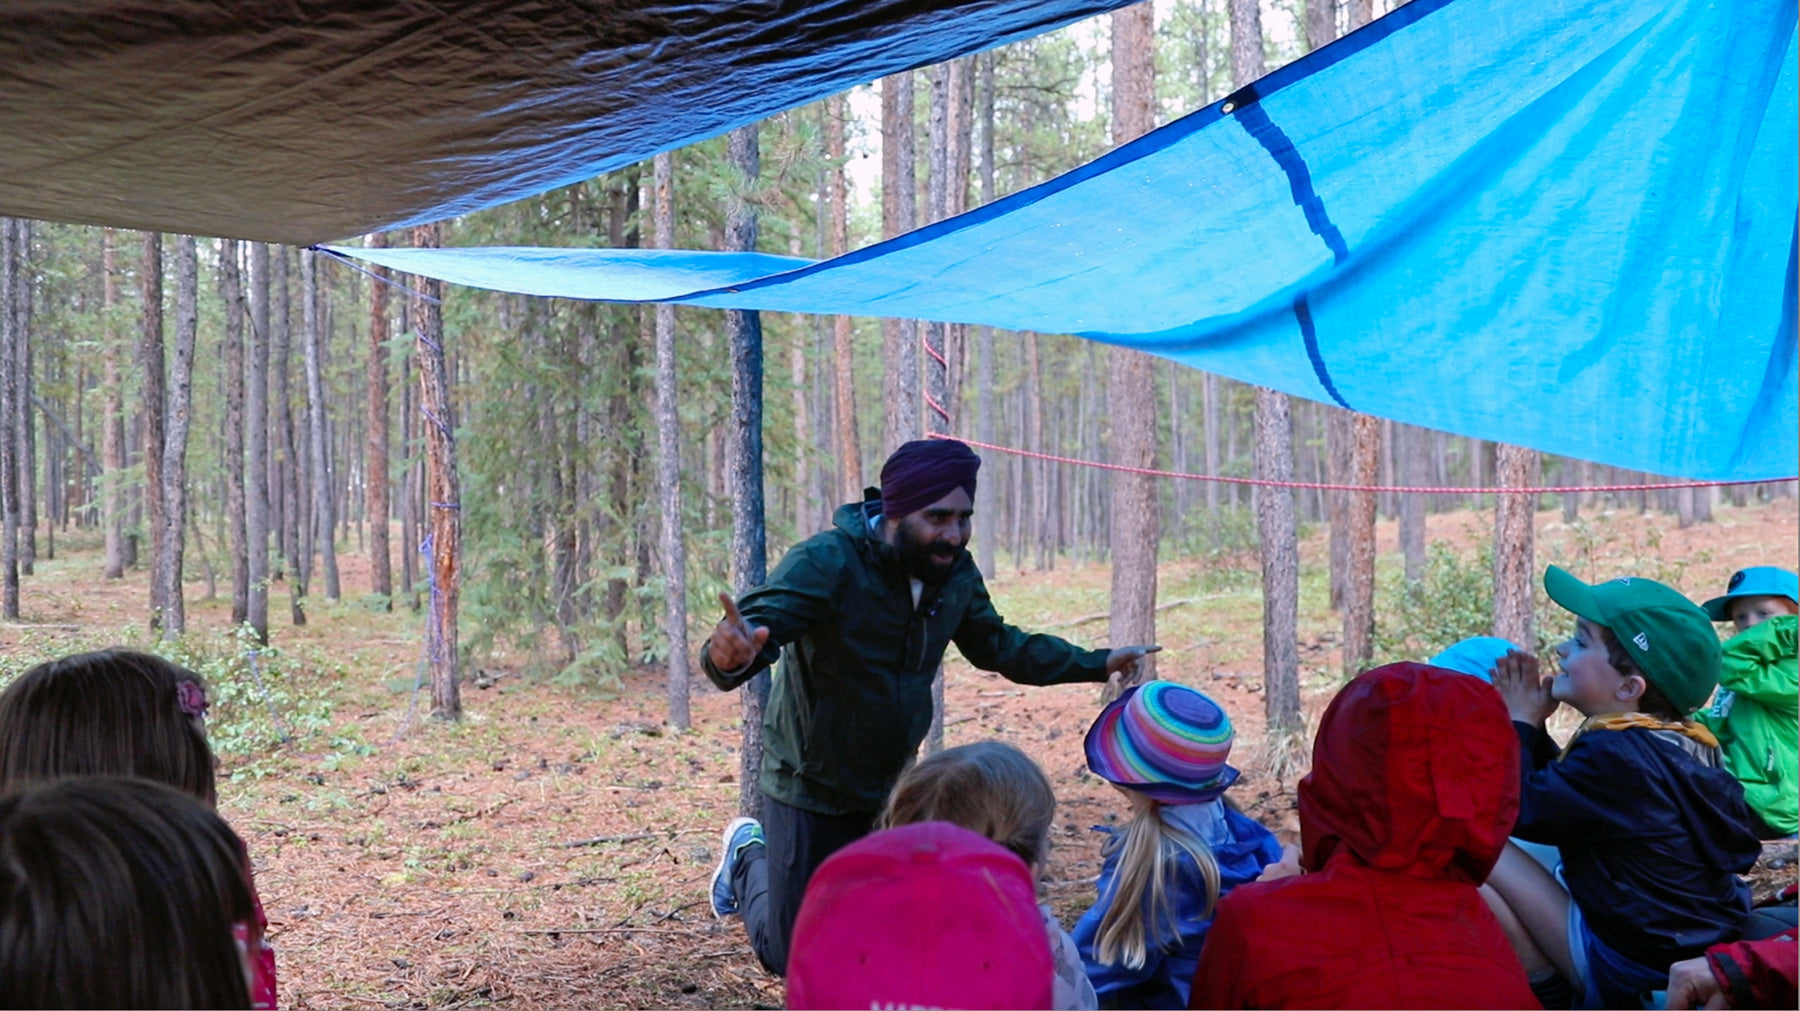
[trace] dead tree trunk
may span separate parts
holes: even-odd
[[[1496,518],[1494,552],[1494,596],[1493,635],[1510,641],[1528,651],[1535,651],[1533,600],[1534,524],[1535,494],[1500,494],[1496,496]],[[1499,487],[1507,488],[1529,488],[1537,479],[1538,455],[1536,451],[1500,442],[1496,447],[1496,468]]]
[[[1122,471],[1111,474],[1110,537],[1112,550],[1110,640],[1115,645],[1156,642],[1157,553],[1160,533],[1156,484],[1149,475]],[[1119,146],[1154,129],[1154,4],[1139,3],[1112,14],[1111,48],[1114,144]],[[1146,471],[1153,466],[1156,444],[1153,358],[1139,351],[1116,347],[1109,349],[1112,433],[1110,455],[1114,464]],[[1157,676],[1153,654],[1122,673],[1121,689]]]
[[[426,453],[431,595],[427,637],[432,717],[442,720],[458,721],[462,713],[458,681],[459,647],[458,615],[461,555],[460,488],[448,368],[444,347],[440,302],[443,283],[433,279],[416,278],[423,297],[416,301],[414,325],[420,380],[420,400]],[[414,246],[433,249],[440,244],[440,225],[432,224],[414,227]]]

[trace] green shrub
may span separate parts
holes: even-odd
[[[1463,557],[1442,543],[1429,544],[1423,579],[1408,583],[1397,572],[1379,581],[1376,603],[1377,627],[1375,641],[1376,656],[1384,661],[1424,660],[1463,638],[1491,634],[1493,607],[1493,562],[1491,545],[1483,545],[1472,559]]]

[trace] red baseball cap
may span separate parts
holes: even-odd
[[[1031,872],[1016,855],[981,835],[945,822],[923,822],[874,833],[835,853],[822,864],[810,882],[797,917],[788,959],[787,1004],[792,1009],[859,1008],[1048,1008],[1052,1002],[1053,962]]]

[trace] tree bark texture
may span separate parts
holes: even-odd
[[[914,114],[914,76],[910,70],[883,78],[881,92],[883,180],[882,184],[883,234],[887,239],[912,230],[917,226]],[[922,432],[919,390],[918,322],[910,320],[884,320],[884,455],[905,442],[919,438]]]
[[[427,659],[433,719],[460,720],[458,612],[461,570],[460,484],[450,391],[450,375],[444,347],[441,309],[442,281],[414,278],[423,297],[415,301],[414,327],[420,383],[420,400],[426,457],[431,599],[428,612]],[[414,246],[435,249],[440,243],[441,226],[434,223],[413,228]]]
[[[1301,726],[1297,647],[1298,559],[1293,489],[1278,487],[1257,487],[1255,495],[1264,596],[1264,656],[1266,721],[1271,733],[1295,730]],[[1283,482],[1293,480],[1292,426],[1287,395],[1259,386],[1256,390],[1254,457],[1256,474],[1260,480]]]
[[[1110,642],[1115,645],[1155,643],[1156,637],[1157,564],[1160,527],[1155,479],[1147,474],[1120,471],[1110,474],[1110,539],[1112,548]],[[1145,1],[1112,13],[1111,22],[1113,143],[1120,146],[1154,129],[1154,4]],[[1154,361],[1148,354],[1125,348],[1108,348],[1111,432],[1109,456],[1114,464],[1146,471],[1155,464],[1156,412]],[[1121,673],[1120,687],[1129,687],[1156,676],[1155,657],[1152,653]]]
[[[1494,552],[1494,597],[1493,634],[1514,643],[1529,653],[1536,651],[1533,603],[1535,494],[1497,494]],[[1539,460],[1537,451],[1504,443],[1496,444],[1496,466],[1498,486],[1510,488],[1529,487],[1537,480]]]
[[[0,614],[11,621],[20,619],[18,529],[22,520],[19,507],[19,487],[30,482],[30,475],[20,475],[19,442],[14,428],[18,423],[23,357],[20,353],[24,340],[20,300],[23,296],[26,253],[23,238],[24,221],[0,217]]]
[[[247,622],[249,612],[249,551],[246,515],[245,468],[245,400],[244,307],[240,244],[234,240],[222,240],[220,244],[220,292],[225,311],[225,326],[222,381],[226,412],[223,468],[226,485],[225,512],[231,565],[232,599],[231,619],[234,626]]]
[[[991,50],[977,56],[976,119],[979,125],[979,167],[981,186],[980,201],[984,205],[995,200],[995,109],[994,54]],[[995,443],[994,331],[991,327],[979,326],[975,333],[976,383],[976,438],[983,443]],[[1001,528],[997,505],[998,473],[986,481],[978,482],[975,509],[986,532],[975,533],[977,564],[983,575],[992,579],[997,573],[997,545]]]
[[[102,453],[105,476],[102,486],[102,512],[104,528],[104,549],[103,572],[105,579],[123,578],[125,563],[123,519],[124,473],[125,468],[122,412],[122,378],[119,359],[119,335],[112,331],[111,314],[118,301],[118,269],[116,261],[116,233],[111,229],[104,229],[102,239],[102,306],[108,317],[103,338]]]
[[[336,518],[332,476],[333,468],[327,431],[327,413],[323,374],[325,326],[318,308],[317,255],[305,250],[302,254],[303,290],[308,313],[303,348],[307,392],[312,519],[309,527],[317,546],[326,600],[337,600],[341,592],[335,549]]]
[[[306,625],[304,604],[308,588],[309,560],[302,555],[300,530],[304,517],[311,512],[300,496],[300,445],[292,407],[292,327],[290,270],[292,255],[287,247],[278,247],[281,263],[277,278],[280,310],[276,313],[272,366],[274,370],[275,394],[271,403],[276,445],[283,459],[280,469],[282,516],[279,535],[286,568],[290,574],[290,622],[297,627]],[[308,327],[313,311],[303,300],[301,319],[302,330]],[[303,278],[300,285],[303,299],[308,289]]]
[[[1357,492],[1348,494],[1347,512],[1348,528],[1346,559],[1347,563],[1342,633],[1343,670],[1347,677],[1356,675],[1369,666],[1373,656],[1375,568],[1376,494],[1372,492]],[[1351,440],[1351,484],[1368,487],[1377,484],[1381,420],[1371,415],[1354,414],[1350,416]]]
[[[161,477],[166,429],[166,358],[164,328],[162,235],[156,232],[146,232],[142,234],[142,249],[139,276],[141,323],[138,363],[144,423],[142,438],[142,457],[144,465],[144,493],[147,517],[149,568],[153,575],[160,569],[161,535],[165,502]],[[152,630],[157,629],[163,607],[157,580],[151,578],[150,617]]]
[[[863,485],[854,391],[855,381],[852,352],[852,319],[848,316],[835,316],[833,320],[833,337],[836,446],[840,490],[844,501],[859,501]],[[843,255],[848,249],[849,191],[846,169],[846,121],[849,115],[848,102],[842,94],[829,101],[825,110],[830,168],[830,256]]]
[[[759,312],[732,310],[726,314],[732,381],[732,418],[729,455],[733,537],[731,583],[739,596],[766,580],[767,571],[763,475],[762,329]],[[757,124],[751,124],[728,133],[728,152],[735,182],[727,213],[726,244],[728,251],[747,252],[756,250],[758,226],[754,203],[747,198],[758,185],[760,156]],[[753,817],[760,816],[762,796],[758,783],[762,759],[762,714],[769,694],[769,674],[763,671],[742,687],[743,746],[741,751],[739,813]]]
[[[1405,580],[1411,584],[1424,578],[1426,558],[1426,497],[1419,493],[1402,493],[1399,497],[1399,538],[1403,559]],[[1399,423],[1396,432],[1399,460],[1399,482],[1402,486],[1420,487],[1429,484],[1429,454],[1430,432],[1412,425]]]
[[[269,245],[262,243],[249,244],[249,318],[247,358],[244,386],[245,497],[245,527],[248,545],[247,554],[248,596],[247,620],[260,644],[267,644],[269,640],[268,606],[270,583],[269,425],[268,418],[271,307],[271,266]]]
[[[665,577],[664,618],[668,662],[667,691],[670,724],[679,730],[690,730],[690,677],[687,630],[687,593],[685,541],[682,534],[681,441],[675,335],[675,310],[672,304],[660,303],[655,307],[656,419],[658,438],[658,492]],[[654,158],[654,247],[668,250],[674,246],[673,169],[671,153],[663,152]]]
[[[181,235],[174,238],[176,285],[174,346],[168,374],[165,440],[160,450],[163,508],[153,581],[157,585],[153,595],[161,608],[161,627],[164,640],[176,639],[185,631],[185,610],[182,586],[184,534],[187,523],[186,482],[186,456],[191,418],[191,392],[198,323],[198,263],[196,241],[192,236]]]
[[[374,266],[370,294],[370,317],[366,367],[367,391],[367,433],[365,477],[365,514],[370,531],[371,591],[389,599],[393,592],[391,557],[389,542],[389,408],[388,343],[391,337],[389,322],[389,271]],[[376,233],[369,238],[370,247],[383,248],[389,244],[385,233]],[[392,610],[390,598],[385,609]]]

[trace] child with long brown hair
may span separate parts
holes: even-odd
[[[0,791],[71,776],[135,776],[172,786],[211,808],[216,807],[215,759],[205,733],[206,693],[200,675],[152,654],[119,649],[73,655],[33,666],[0,693]],[[253,914],[239,929],[253,961],[252,1006],[260,1010],[277,1007],[274,954],[265,937],[267,922],[260,901],[256,899],[247,850],[242,855],[243,875],[252,895]]]
[[[1085,744],[1090,771],[1120,789],[1131,801],[1131,818],[1105,843],[1096,904],[1077,922],[1074,935],[1099,999],[1111,1007],[1185,1007],[1216,902],[1237,885],[1254,879],[1283,856],[1279,842],[1265,827],[1228,805],[1222,795],[1239,775],[1226,761],[1234,737],[1230,720],[1219,705],[1198,691],[1168,681],[1154,681],[1131,689],[1106,707],[1088,732]]]
[[[1051,784],[1039,766],[1015,746],[998,741],[985,741],[947,749],[927,757],[905,771],[897,782],[881,820],[882,829],[933,821],[948,822],[985,836],[1017,855],[1031,871],[1035,881],[1048,859],[1049,829],[1054,819],[1056,800]],[[1087,978],[1076,945],[1047,907],[1041,907],[1055,971],[1052,1007],[1058,1011],[1079,1011],[1098,1007],[1095,992]]]

